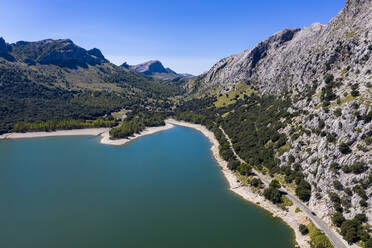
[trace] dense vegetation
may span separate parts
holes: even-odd
[[[171,106],[166,97],[180,93],[178,86],[167,83],[145,78],[136,74],[123,71],[115,72],[108,70],[103,67],[93,71],[91,68],[80,74],[87,73],[93,74],[99,72],[101,78],[109,80],[104,84],[100,84],[102,88],[97,89],[86,83],[79,83],[79,87],[74,87],[74,83],[66,81],[64,78],[72,73],[79,74],[80,72],[71,72],[53,67],[41,70],[31,70],[28,68],[20,68],[16,66],[10,66],[8,62],[2,64],[0,59],[0,134],[11,131],[16,123],[22,122],[33,123],[39,123],[48,121],[77,120],[93,120],[110,114],[124,108],[128,110],[135,110],[144,108],[145,106],[150,109],[159,109],[169,111]],[[42,70],[50,70],[56,74],[54,77]],[[79,88],[81,84],[84,88]]]
[[[110,137],[113,139],[118,139],[125,138],[132,135],[136,133],[140,133],[142,131],[147,127],[160,126],[165,125],[164,120],[166,115],[161,113],[154,113],[154,114],[147,112],[141,112],[139,113],[133,114],[133,113],[128,116],[120,125],[120,126],[113,128],[110,131]]]
[[[176,113],[177,118],[183,120],[205,125],[209,130],[213,131],[220,144],[220,154],[228,163],[228,167],[232,170],[237,171],[242,175],[247,174],[245,167],[240,165],[231,150],[228,142],[219,127],[223,128],[232,141],[234,148],[241,158],[246,161],[248,165],[260,170],[264,173],[268,170],[271,176],[281,173],[285,175],[286,182],[290,183],[295,180],[296,186],[296,193],[299,198],[305,202],[309,200],[311,195],[311,186],[304,178],[300,164],[294,164],[290,157],[287,166],[281,167],[278,166],[279,162],[277,154],[284,150],[288,144],[286,135],[279,133],[278,130],[286,125],[292,116],[286,111],[291,102],[286,101],[269,96],[260,96],[253,94],[250,96],[246,95],[242,98],[236,98],[234,103],[217,109],[213,103],[217,100],[212,97],[206,97],[185,102],[177,108]],[[265,197],[276,203],[281,203],[281,198],[280,193],[276,187],[271,187],[265,191]]]
[[[87,128],[108,127],[112,127],[116,125],[116,121],[112,118],[99,118],[95,120],[90,121],[78,120],[54,120],[43,122],[36,123],[24,122],[19,122],[15,124],[12,130],[14,132],[40,131],[53,131],[57,130],[78,129]]]

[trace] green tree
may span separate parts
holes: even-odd
[[[341,227],[342,224],[345,220],[344,215],[343,217],[342,213],[336,212],[332,217],[332,221],[335,226],[340,227]]]
[[[269,185],[269,187],[277,188],[277,189],[281,188],[281,185],[278,180],[275,179],[271,181]]]
[[[252,167],[249,165],[245,163],[243,165],[242,163],[239,167],[239,169],[238,169],[241,175],[250,175],[252,171]]]
[[[253,187],[260,187],[258,186],[262,185],[262,183],[261,179],[257,178],[253,178],[250,183]]]
[[[309,201],[309,200],[311,196],[311,186],[307,181],[303,180],[301,180],[297,187],[295,191],[297,196],[303,201],[305,202]]]
[[[347,144],[343,142],[344,143],[340,143],[338,149],[339,147],[339,151],[343,154],[347,154],[351,153],[351,149],[350,148],[348,144],[347,146]]]
[[[269,200],[273,202],[275,204],[280,203],[282,202],[281,195],[280,191],[276,188],[272,187],[270,187],[264,190],[264,197]]]
[[[367,240],[369,241],[366,241],[365,246],[365,248],[372,248],[372,237]]]
[[[302,235],[304,235],[308,234],[309,230],[308,230],[307,226],[306,226],[302,224],[300,224],[299,227],[299,231],[300,231]]]

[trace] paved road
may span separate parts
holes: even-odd
[[[341,241],[339,237],[318,217],[314,215],[310,209],[293,195],[281,189],[281,192],[285,194],[292,202],[306,214],[317,227],[318,228],[325,233],[329,239],[333,244],[336,248],[346,248],[345,244]],[[236,158],[242,163],[247,163],[242,159],[241,159],[234,149],[231,141],[229,137],[225,132],[221,126],[220,128],[221,130],[230,144],[230,147]],[[269,182],[262,174],[257,171],[253,169],[253,171],[258,178],[260,178],[263,183],[268,186]]]

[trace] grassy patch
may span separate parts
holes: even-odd
[[[278,156],[280,156],[284,153],[290,150],[291,147],[289,143],[284,144],[286,145],[281,146],[278,150]]]
[[[225,106],[227,106],[235,103],[237,101],[234,99],[243,99],[244,95],[249,95],[249,96],[255,92],[255,90],[249,88],[246,84],[242,83],[239,83],[234,89],[227,93],[223,94],[220,96],[218,96],[216,103],[215,101],[215,106],[218,108]]]
[[[346,97],[347,98],[342,99],[341,104],[343,104],[347,103],[356,99],[357,98],[350,95]]]
[[[345,34],[345,38],[348,39],[350,39],[356,37],[356,33],[354,32],[348,32]]]
[[[297,207],[295,210],[295,213],[298,213],[303,211]]]
[[[309,230],[310,241],[312,246],[315,247],[322,246],[320,247],[330,248],[334,248],[334,247],[325,234],[318,229],[311,221],[307,226]]]
[[[247,176],[241,175],[237,170],[236,175],[238,179],[242,184],[246,186],[248,185],[249,177]]]
[[[344,68],[341,72],[341,75],[343,75],[347,74],[350,68],[348,67]]]
[[[277,205],[282,208],[283,208],[287,206],[292,206],[293,204],[293,203],[290,199],[283,195],[281,197],[282,201],[283,202]]]
[[[220,116],[223,118],[226,118],[230,113],[234,113],[236,111],[233,110],[228,112],[227,112]]]
[[[316,110],[321,108],[322,106],[322,104],[320,104],[314,107],[315,110],[316,108]]]

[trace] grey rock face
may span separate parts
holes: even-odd
[[[279,94],[283,91],[290,90],[301,92],[305,86],[329,71],[336,71],[343,67],[361,61],[355,55],[366,50],[371,41],[372,33],[372,7],[371,0],[351,0],[346,2],[346,6],[327,26],[317,23],[302,29],[287,29],[277,33],[257,45],[253,49],[247,50],[242,53],[228,57],[220,61],[205,75],[201,88],[205,88],[219,86],[228,88],[240,82],[245,82],[260,88],[263,93]]]
[[[152,60],[141,64],[130,66],[130,68],[138,72],[142,73],[146,75],[151,75],[155,73],[168,73],[168,72],[164,67],[160,61],[154,60]]]
[[[344,9],[326,25],[318,23],[302,29],[287,29],[275,34],[251,49],[223,59],[216,64],[205,74],[200,77],[199,83],[189,84],[184,87],[193,90],[205,91],[219,89],[222,93],[233,89],[237,84],[244,83],[256,89],[262,94],[266,93],[281,96],[286,92],[292,97],[293,105],[287,112],[300,112],[301,114],[293,120],[291,124],[279,131],[287,135],[291,148],[283,154],[278,156],[281,161],[280,166],[288,166],[288,156],[293,155],[301,166],[306,178],[312,185],[312,195],[309,206],[319,215],[331,224],[330,216],[335,210],[328,194],[335,191],[342,199],[345,218],[351,218],[360,213],[365,213],[372,225],[372,191],[371,178],[372,168],[371,122],[370,118],[372,98],[371,92],[372,82],[372,0],[347,0]],[[330,101],[326,107],[321,95],[327,84],[324,79],[325,74],[332,74],[338,83],[333,89],[336,99]],[[365,163],[365,169],[360,173],[349,172],[345,169],[357,162]],[[366,204],[360,195],[352,189],[360,186],[364,188],[367,197]],[[339,148],[341,143],[346,143],[351,149],[351,154],[342,154]],[[342,190],[335,189],[334,180],[339,181],[344,189],[352,190],[351,196]],[[314,83],[318,86],[310,99],[306,95],[307,91]],[[296,130],[299,137],[291,140],[290,129]],[[358,85],[359,94],[352,94],[352,85]],[[323,121],[325,126],[322,130],[318,130],[319,121]],[[341,115],[335,113],[339,108]]]
[[[152,76],[160,79],[167,80],[173,80],[177,78],[189,77],[193,75],[187,74],[179,74],[169,68],[164,68],[164,67],[160,61],[156,60],[152,60],[141,64],[131,66],[125,63],[121,66],[127,66],[132,69],[145,75]]]

